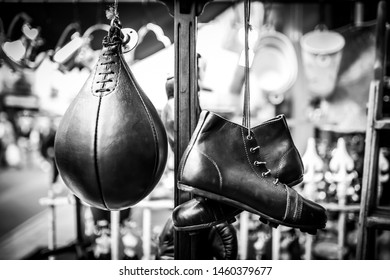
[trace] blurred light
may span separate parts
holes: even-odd
[[[253,49],[259,37],[259,34],[257,30],[253,28],[249,30],[248,35],[248,44],[250,49]],[[245,28],[243,27],[239,29],[238,34],[238,38],[240,43],[244,46],[245,44]]]
[[[25,36],[29,39],[33,41],[36,40],[39,34],[39,30],[35,28],[31,28],[28,24],[24,24],[22,27],[22,31]]]
[[[255,55],[253,50],[251,48],[248,50],[249,62],[249,68],[251,67],[253,62],[254,58]],[[239,65],[243,67],[245,67],[245,52],[244,49],[241,53],[239,60]]]
[[[279,72],[270,70],[271,71],[268,71],[261,74],[263,75],[258,76],[258,79],[259,83],[264,90],[268,92],[273,92],[279,89],[280,88],[280,84],[284,82],[285,81],[281,81],[283,77],[284,76],[281,76]]]
[[[5,42],[3,46],[3,49],[7,56],[8,56],[14,60],[16,61],[20,61],[25,55],[26,51],[26,49],[21,40],[16,40],[18,41],[9,42]]]

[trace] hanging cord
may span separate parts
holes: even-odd
[[[274,21],[272,11],[273,5],[273,1],[268,1],[270,2],[264,2],[263,6],[264,8],[263,25],[267,27],[272,26],[274,25]]]
[[[249,58],[249,32],[251,28],[250,21],[250,0],[244,0],[244,19],[245,41],[245,45],[244,49],[245,59],[245,76],[244,74],[245,81],[244,96],[243,119],[242,125],[248,128],[248,132],[247,138],[250,138],[251,127],[250,122],[250,83],[249,79],[250,75]]]
[[[122,43],[123,36],[121,32],[122,25],[119,19],[118,8],[118,0],[115,0],[113,6],[110,6],[108,10],[106,10],[106,15],[107,19],[111,20],[110,29],[108,34],[109,35],[104,38],[103,44],[106,46],[114,45],[115,44]]]

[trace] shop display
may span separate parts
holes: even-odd
[[[258,163],[264,162],[277,181],[292,187],[303,181],[303,165],[299,153],[294,144],[285,117],[280,115],[251,129],[258,142],[259,147],[252,147],[250,153],[259,153]],[[234,216],[239,214],[242,210],[210,200],[198,197],[190,201],[186,202],[175,208],[172,215],[176,230],[192,230],[207,227],[228,220],[234,219]],[[210,116],[210,119],[214,119],[214,123],[225,123],[230,124],[216,114]]]
[[[250,1],[244,1],[245,53],[245,79],[243,115],[242,125],[231,122],[208,111],[202,112],[188,146],[183,155],[178,168],[178,188],[202,196],[232,205],[260,216],[262,221],[274,227],[280,224],[297,228],[310,233],[315,234],[317,230],[325,227],[327,218],[325,209],[319,205],[302,197],[294,190],[279,182],[278,174],[273,174],[266,161],[260,161],[260,155],[263,151],[261,144],[254,134],[250,124],[250,83],[249,79],[250,61],[249,45]],[[274,150],[270,153],[278,153],[278,149]],[[301,180],[299,175],[297,181]]]
[[[32,18],[25,13],[19,13],[13,18],[6,35],[3,25],[0,19],[0,59],[4,60],[7,65],[14,71],[19,71],[25,69],[36,69],[46,56],[46,52],[37,53],[38,48],[43,45],[43,39],[41,38],[40,31],[41,31],[39,27],[35,28],[31,26]],[[14,36],[15,27],[20,20],[24,21],[21,28],[21,36],[18,40],[11,41],[11,36]]]
[[[285,98],[284,95],[290,89],[297,79],[298,68],[298,64],[294,46],[288,37],[268,26],[266,26],[260,32],[259,39],[256,46],[252,67],[252,71],[259,85],[261,90],[265,92],[271,104],[277,105],[283,102]]]
[[[388,224],[390,197],[388,132],[379,130],[387,127],[389,92],[386,74],[388,29],[382,12],[389,9],[381,1],[376,15],[373,7],[379,3],[341,1],[336,5],[330,2],[297,3],[249,1],[206,1],[200,2],[132,1],[121,4],[121,22],[117,10],[118,0],[106,10],[106,3],[61,3],[54,5],[39,3],[0,3],[0,195],[2,212],[18,221],[7,219],[0,226],[0,258],[51,259],[149,260],[198,259],[231,260],[285,260],[390,258],[390,234],[381,228]],[[379,227],[375,229],[376,244],[365,244],[365,235],[373,225]],[[30,254],[17,255],[34,233]],[[372,125],[367,126],[367,115],[375,117]],[[368,97],[377,94],[375,102],[368,103]],[[18,218],[27,213],[28,224]],[[5,201],[16,193],[18,199]],[[12,246],[16,248],[12,254],[6,250]],[[373,169],[363,172],[365,165]],[[371,151],[366,150],[371,139]],[[383,116],[376,110],[382,108]]]
[[[336,32],[327,30],[326,26],[319,26],[317,29],[306,34],[301,38],[302,58],[304,65],[305,73],[308,83],[308,87],[313,94],[322,97],[327,97],[332,93],[336,85],[340,63],[342,55],[342,51],[345,44],[345,40],[342,35]]]
[[[103,49],[94,70],[77,96],[72,103],[63,117],[57,131],[55,142],[55,153],[57,166],[61,176],[69,188],[85,202],[95,207],[108,210],[120,210],[134,205],[147,196],[153,189],[158,182],[165,168],[168,147],[166,132],[159,116],[153,105],[137,83],[133,75],[124,60],[122,54],[122,45],[124,41],[119,20],[117,16],[112,19],[110,30],[103,42]]]

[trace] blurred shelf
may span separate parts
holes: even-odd
[[[321,207],[322,206],[329,211],[346,212],[359,212],[360,210],[360,204],[342,205],[340,205],[336,203],[320,203]]]
[[[367,227],[381,229],[390,230],[390,208],[386,208],[382,207],[375,210],[369,215],[367,217]]]

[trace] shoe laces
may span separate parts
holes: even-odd
[[[257,166],[263,166],[268,169],[267,170],[267,171],[261,173],[262,177],[266,177],[271,174],[271,170],[266,167],[267,162],[265,161],[260,161],[256,160],[255,162],[254,160],[254,165]],[[258,145],[259,146],[252,147],[248,150],[252,153],[256,153],[256,151],[260,150],[260,146]],[[276,178],[275,179],[273,182],[274,185],[277,185],[280,179]],[[248,137],[247,136],[248,140],[251,140],[253,136],[250,135],[250,138]]]

